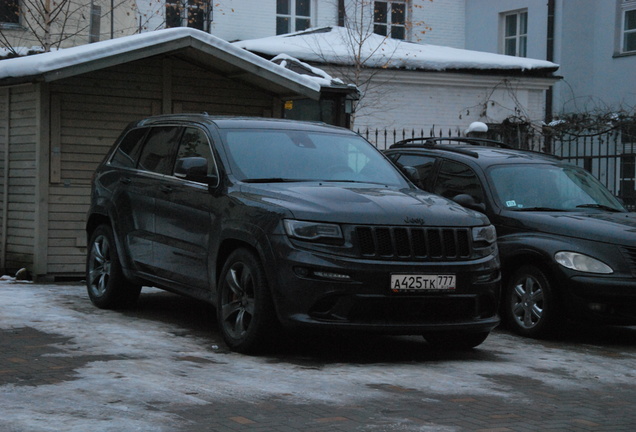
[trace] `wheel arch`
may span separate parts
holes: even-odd
[[[552,291],[556,301],[562,305],[564,300],[562,290],[559,290],[558,275],[555,268],[555,264],[547,255],[534,251],[526,251],[504,259],[502,263],[502,288],[500,298],[500,306],[504,306],[507,287],[513,274],[520,268],[525,265],[530,265],[536,267],[542,271],[552,286]]]
[[[118,234],[113,223],[112,218],[107,215],[100,213],[92,213],[88,218],[85,229],[87,237],[87,247],[91,248],[90,242],[92,235],[96,228],[102,225],[106,225],[110,227],[112,231],[118,256],[122,267],[122,271],[128,280],[141,284],[143,282],[136,277],[131,269],[129,258],[128,254],[125,253],[124,246],[121,242]]]

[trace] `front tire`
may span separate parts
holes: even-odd
[[[233,350],[237,352],[253,354],[263,350],[272,339],[273,331],[278,325],[265,274],[264,268],[256,255],[247,249],[237,249],[228,258],[221,273],[219,284],[219,294],[217,316],[221,333],[226,344]]]
[[[511,276],[506,287],[503,315],[510,329],[523,336],[535,338],[546,337],[554,332],[558,323],[560,310],[549,279],[544,271],[538,267],[531,265],[526,265],[521,267]]]
[[[137,302],[142,286],[129,282],[123,274],[111,227],[106,225],[99,225],[91,236],[89,243],[89,249],[87,257],[86,274],[87,291],[91,302],[96,306],[103,309],[115,309],[133,306]]]

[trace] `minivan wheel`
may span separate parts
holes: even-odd
[[[526,265],[519,268],[510,278],[506,288],[504,304],[504,317],[508,325],[514,332],[527,337],[539,338],[547,336],[555,330],[559,312],[557,303],[549,280],[545,273],[540,268],[530,265]]]
[[[263,267],[258,257],[247,249],[237,249],[229,257],[224,265],[220,278],[218,296],[219,294],[217,315],[219,323],[219,327],[225,342],[234,351],[253,354],[262,350],[270,341],[277,322]]]
[[[429,344],[436,348],[455,350],[469,350],[476,347],[484,342],[488,336],[490,332],[473,332],[451,331],[446,332],[438,332],[426,334],[423,336]]]
[[[94,305],[103,309],[113,309],[129,307],[135,304],[140,294],[141,286],[128,281],[123,274],[115,244],[112,229],[106,225],[100,225],[93,233],[89,242],[86,270],[86,279],[88,295]]]

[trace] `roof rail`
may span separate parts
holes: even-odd
[[[500,141],[482,138],[466,137],[422,137],[418,138],[410,138],[401,140],[391,145],[390,148],[394,148],[414,145],[413,142],[422,141],[422,146],[431,147],[441,144],[449,144],[453,142],[479,146],[490,146],[502,148],[512,149],[514,148]]]

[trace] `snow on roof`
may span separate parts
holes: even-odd
[[[323,70],[310,65],[286,54],[280,54],[269,60],[283,67],[290,69],[292,65],[296,65],[301,68],[303,73],[325,86],[338,85],[343,85],[344,83],[340,78],[334,78]]]
[[[341,65],[353,65],[353,52],[361,45],[361,58],[367,67],[386,68],[401,68],[415,70],[419,69],[436,71],[469,69],[474,70],[517,70],[522,71],[531,70],[549,72],[558,69],[559,65],[547,61],[425,44],[420,44],[388,38],[375,34],[364,35],[364,43],[360,44],[353,40],[352,33],[342,27],[324,27],[284,35],[234,42],[235,45],[249,51],[274,56],[284,53],[300,60]]]
[[[16,58],[0,60],[0,79],[28,77],[50,74],[63,69],[73,68],[79,65],[102,60],[128,53],[138,53],[139,58],[157,54],[152,48],[167,43],[185,41],[189,39],[198,41],[239,60],[256,65],[260,68],[294,82],[315,92],[320,92],[320,83],[310,77],[298,74],[233,45],[221,39],[202,31],[190,28],[180,27],[143,33],[74,47],[51,52]]]

